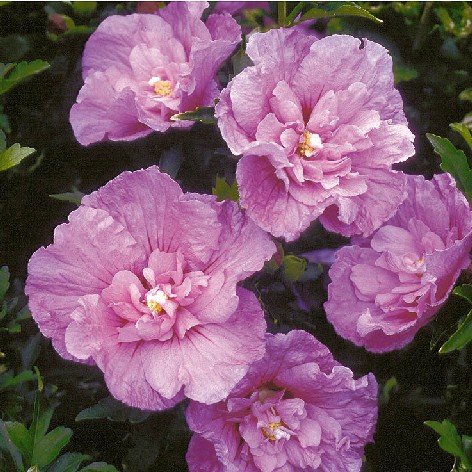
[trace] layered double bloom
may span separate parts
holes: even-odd
[[[70,215],[69,222],[56,228],[53,244],[36,252],[29,262],[26,287],[31,311],[43,334],[51,338],[56,349],[63,357],[98,365],[112,394],[127,404],[141,408],[158,410],[172,406],[186,396],[205,403],[212,403],[223,399],[248,370],[250,363],[261,358],[265,351],[265,322],[263,312],[255,295],[236,284],[261,268],[275,250],[275,246],[267,235],[242,213],[234,202],[217,203],[215,197],[183,193],[178,185],[155,167],[135,172],[125,172],[94,193],[83,198],[82,205]]]
[[[237,172],[241,204],[257,224],[274,235],[293,241],[318,217],[327,229],[349,236],[356,234],[369,235],[394,213],[406,196],[404,174],[392,171],[392,164],[405,160],[414,153],[413,135],[408,129],[400,95],[394,87],[391,57],[383,47],[370,41],[343,35],[336,35],[320,39],[294,28],[254,34],[248,42],[246,52],[255,64],[239,73],[222,92],[216,111],[221,132],[232,152],[242,156],[238,163]]]

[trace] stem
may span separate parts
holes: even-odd
[[[277,2],[278,6],[278,22],[279,26],[286,26],[287,19],[286,16],[286,1],[279,1]]]

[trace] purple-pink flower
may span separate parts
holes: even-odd
[[[43,334],[51,339],[56,350],[65,358],[96,364],[104,373],[106,384],[113,395],[127,404],[145,409],[162,409],[173,405],[185,396],[206,403],[221,401],[247,372],[249,364],[261,358],[265,351],[265,322],[262,309],[255,295],[245,289],[237,287],[237,283],[261,268],[276,249],[268,236],[240,211],[234,202],[218,202],[211,196],[183,193],[178,184],[154,167],[141,171],[125,172],[95,192],[83,198],[82,205],[69,215],[69,222],[55,229],[54,244],[36,251],[30,259],[26,287],[30,309]]]
[[[174,2],[154,14],[135,14],[127,16],[114,15],[105,19],[91,36],[86,45],[83,56],[83,76],[85,82],[70,113],[70,121],[76,137],[81,144],[86,145],[103,140],[132,140],[156,131],[165,131],[171,127],[189,127],[194,123],[190,121],[171,121],[173,115],[194,109],[198,106],[212,106],[219,93],[215,75],[220,65],[231,53],[241,38],[241,30],[235,20],[227,13],[210,15],[204,24],[200,18],[204,9],[208,6],[208,2]]]
[[[216,111],[221,132],[233,154],[243,154],[236,171],[241,203],[251,217],[264,229],[289,241],[296,239],[310,223],[321,215],[321,221],[327,229],[349,236],[355,234],[369,235],[393,214],[405,197],[403,174],[392,171],[391,164],[403,161],[414,153],[413,136],[408,128],[399,93],[394,87],[391,57],[383,47],[373,42],[344,35],[336,35],[319,39],[298,29],[279,29],[252,35],[247,46],[247,53],[255,64],[239,73],[222,92]]]
[[[365,444],[372,441],[377,417],[377,382],[372,374],[354,380],[352,371],[335,361],[327,348],[307,332],[295,330],[287,334],[267,335],[267,351],[263,359],[253,364],[246,375],[236,386],[225,401],[212,405],[204,405],[191,401],[187,410],[187,420],[191,430],[195,432],[190,443],[187,458],[190,472],[296,472],[304,470],[316,470],[328,472],[355,472],[361,469],[363,453]]]
[[[357,245],[340,249],[329,273],[332,281],[328,289],[328,300],[324,305],[328,319],[339,335],[373,352],[384,352],[401,348],[411,341],[419,329],[430,321],[445,301],[460,273],[469,263],[469,252],[472,246],[472,213],[466,199],[456,188],[453,179],[447,174],[441,174],[428,181],[421,176],[408,176],[408,197],[399,208],[397,213],[369,239],[361,241],[362,247]]]

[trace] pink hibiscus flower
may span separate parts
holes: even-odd
[[[275,244],[231,202],[217,203],[214,197],[183,193],[178,185],[155,167],[136,172],[125,172],[97,191],[83,198],[81,207],[70,214],[69,222],[56,228],[54,243],[46,248],[41,248],[30,258],[26,288],[30,309],[43,334],[52,339],[55,349],[65,358],[97,364],[104,373],[106,384],[113,395],[127,404],[145,409],[161,409],[171,406],[186,396],[202,402],[215,402],[225,398],[234,385],[244,376],[250,363],[261,358],[265,350],[265,322],[262,310],[256,297],[236,284],[263,266],[275,250]]]
[[[253,364],[247,374],[237,385],[225,401],[209,406],[191,402],[187,410],[187,421],[194,432],[187,455],[190,472],[283,472],[296,472],[304,470],[316,470],[330,472],[355,472],[361,469],[364,445],[372,440],[377,416],[377,383],[372,373],[354,381],[352,371],[335,361],[327,348],[306,332],[294,330],[287,334],[267,335],[267,352],[263,359]]]
[[[421,176],[408,176],[408,196],[395,215],[370,238],[362,242],[363,247],[356,245],[340,249],[329,273],[332,281],[328,289],[328,300],[324,305],[327,316],[339,335],[373,352],[384,352],[401,348],[411,341],[419,329],[430,321],[445,301],[462,269],[469,265],[469,252],[472,246],[472,213],[464,196],[457,189],[449,174],[441,174],[428,181]]]
[[[208,6],[207,2],[175,2],[153,14],[135,14],[127,16],[114,15],[105,19],[91,36],[86,45],[83,57],[83,76],[85,82],[70,113],[70,121],[76,137],[81,144],[86,145],[103,140],[132,140],[156,131],[165,131],[170,127],[190,127],[194,122],[184,121],[171,121],[172,115],[194,109],[198,106],[212,106],[219,93],[214,77],[220,65],[230,54],[241,39],[241,28],[229,14],[212,14],[204,24],[200,19],[203,10]]]
[[[222,92],[216,111],[221,132],[233,154],[243,154],[236,171],[241,203],[251,217],[264,229],[289,241],[296,239],[313,220],[319,217],[326,228],[348,236],[359,233],[369,235],[394,213],[405,197],[403,174],[392,171],[391,164],[405,160],[414,153],[413,136],[408,128],[399,92],[394,88],[391,58],[383,47],[373,42],[343,35],[318,39],[297,29],[279,29],[251,36],[247,46],[247,53],[255,64],[237,75]]]

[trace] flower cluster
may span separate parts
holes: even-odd
[[[360,471],[365,443],[372,441],[377,417],[377,382],[372,374],[354,380],[352,371],[335,361],[328,349],[310,334],[297,331],[267,336],[263,310],[256,295],[239,284],[264,266],[277,249],[268,233],[292,242],[318,217],[326,229],[353,238],[354,245],[340,249],[331,268],[326,313],[338,334],[376,353],[404,347],[433,316],[447,297],[461,270],[468,265],[472,240],[472,211],[448,175],[438,175],[432,181],[393,170],[392,166],[414,154],[413,135],[408,128],[400,93],[394,88],[392,60],[383,46],[342,34],[320,38],[301,26],[252,34],[245,49],[253,64],[237,74],[220,94],[214,75],[240,40],[241,28],[228,13],[210,14],[205,23],[200,19],[207,2],[174,2],[154,13],[105,18],[86,45],[83,60],[84,85],[69,116],[77,140],[85,145],[104,140],[131,140],[172,127],[190,127],[190,121],[172,121],[173,115],[218,102],[215,111],[221,133],[232,153],[239,156],[236,173],[241,204],[186,192],[156,167],[123,173],[87,197],[55,232],[54,243],[31,256],[26,288],[33,317],[62,357],[99,366],[112,395],[131,406],[159,411],[189,397],[187,420],[194,434],[186,457],[191,471],[237,472]]]
[[[135,14],[127,16],[110,16],[102,22],[86,44],[82,66],[85,83],[70,114],[70,119],[75,135],[80,143],[86,145],[103,140],[132,140],[149,134],[154,131],[165,131],[171,127],[189,127],[193,123],[188,121],[170,121],[174,114],[192,110],[199,106],[211,106],[219,93],[214,77],[217,69],[241,40],[241,29],[232,17],[227,13],[210,15],[205,24],[200,20],[203,10],[209,5],[205,2],[174,2],[154,14]]]

